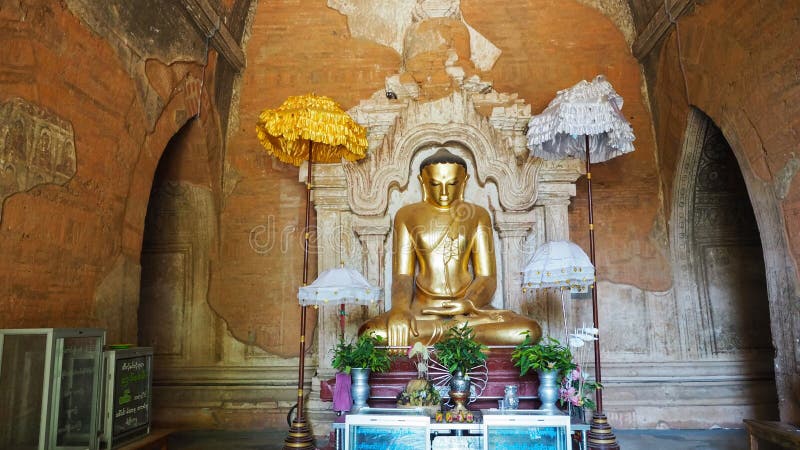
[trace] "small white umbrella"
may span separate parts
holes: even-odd
[[[594,267],[586,253],[576,244],[570,241],[549,241],[537,248],[532,258],[523,271],[523,290],[545,288],[557,288],[564,289],[569,288],[570,293],[584,293],[595,284],[595,272]],[[565,298],[566,293],[562,292],[561,299],[562,312],[563,316],[564,336],[569,339]]]
[[[339,317],[341,337],[344,338],[345,322],[345,304],[360,304],[364,305],[373,303],[381,298],[382,288],[371,285],[358,271],[341,266],[341,267],[327,270],[321,273],[314,282],[309,285],[300,287],[298,291],[298,301],[303,306],[333,304],[340,304]]]
[[[365,305],[380,300],[382,289],[372,285],[357,271],[342,266],[324,271],[310,285],[299,287],[298,292],[298,299],[301,306],[335,304],[340,304],[339,312],[340,336],[344,339],[345,321],[345,304],[360,304]],[[337,373],[334,391],[334,409],[338,411],[348,411],[352,403],[350,395],[350,374]]]
[[[315,281],[309,285],[298,288],[298,300],[302,306],[332,304],[368,304],[380,300],[382,289],[372,285],[357,271],[344,267],[340,267],[323,271]]]
[[[537,248],[531,260],[523,270],[523,287],[532,289],[543,288],[570,288],[571,293],[584,293],[594,284],[595,278],[594,267],[586,253],[575,243],[568,241],[549,241]]]

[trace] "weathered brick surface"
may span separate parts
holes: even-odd
[[[631,123],[636,137],[634,153],[593,167],[593,195],[596,229],[598,274],[601,278],[616,282],[635,285],[647,290],[665,290],[671,285],[671,272],[666,255],[665,240],[651,237],[660,233],[661,213],[654,138],[650,123],[650,114],[641,93],[643,83],[638,63],[631,55],[623,36],[610,20],[594,9],[577,3],[536,1],[520,2],[467,0],[460,3],[466,21],[503,51],[494,68],[481,78],[493,81],[496,90],[503,92],[517,92],[530,103],[534,114],[541,112],[560,89],[564,89],[583,79],[591,80],[596,74],[604,74],[624,100],[623,112]],[[585,178],[579,182],[570,210],[571,239],[588,249],[588,238],[586,213],[587,195]]]
[[[129,260],[138,261],[144,220],[153,172],[167,141],[192,113],[181,100],[189,94],[173,95],[174,86],[163,85],[168,95],[161,105],[175,105],[166,109],[170,119],[148,136],[149,124],[131,74],[108,43],[91,32],[60,3],[31,0],[0,8],[0,102],[18,96],[52,112],[70,123],[74,129],[77,164],[77,173],[64,187],[44,185],[8,198],[4,205],[0,233],[0,327],[64,327],[93,326],[108,329],[110,338],[136,342],[135,328],[120,329],[122,311],[95,311],[96,304],[108,304],[95,298],[96,289],[113,270],[118,257],[124,253]],[[104,289],[119,297],[138,301],[138,287],[130,283]],[[152,116],[159,118],[161,111],[152,111]]]
[[[346,110],[384,86],[384,78],[398,71],[400,57],[393,49],[350,37],[344,16],[325,6],[324,2],[304,2],[302,9],[297,2],[281,1],[259,6],[247,50],[248,67],[243,76],[239,114],[240,128],[233,131],[228,146],[226,179],[235,187],[226,198],[221,220],[221,262],[213,284],[212,305],[227,322],[234,335],[245,342],[255,342],[267,351],[286,356],[297,355],[300,311],[296,297],[302,278],[302,230],[304,223],[305,187],[298,182],[298,169],[281,163],[266,155],[255,136],[255,123],[261,109],[277,107],[288,96],[312,92],[333,97]],[[250,245],[251,231],[266,229],[268,234],[255,234],[258,253]],[[315,322],[312,310],[308,321],[310,332]],[[312,264],[310,281],[316,272]]]
[[[137,114],[131,108],[134,93],[129,76],[113,63],[114,55],[98,39],[91,37],[73,17],[59,8],[57,4],[32,2],[20,6],[27,20],[19,20],[19,16],[3,17],[0,48],[0,59],[5,61],[0,78],[2,97],[18,96],[47,108],[71,123],[75,131],[77,163],[77,175],[64,187],[41,186],[9,198],[5,205],[0,230],[0,271],[9,278],[0,287],[0,327],[63,326],[98,326],[93,317],[93,288],[120,250],[120,226],[127,195],[127,181],[141,143],[128,133],[126,114]]]
[[[216,281],[220,287],[212,301],[241,340],[255,335],[258,343],[266,342],[267,331],[281,334],[279,348],[273,336],[267,349],[288,355],[297,350],[291,341],[296,332],[279,329],[279,320],[296,318],[295,289],[299,285],[300,255],[284,254],[275,247],[261,256],[248,247],[247,232],[273,218],[275,232],[280,234],[288,227],[302,228],[303,188],[296,181],[296,170],[284,168],[262,155],[252,129],[258,113],[265,107],[276,107],[286,96],[309,92],[332,96],[346,108],[384,86],[384,77],[401,71],[400,55],[386,47],[349,37],[345,18],[322,4],[310,3],[301,8],[289,1],[272,3],[269,8],[259,7],[247,49],[249,69],[244,74],[241,90],[240,125],[229,142],[228,159],[240,179],[232,195],[227,198],[222,220],[222,279],[236,282]],[[669,268],[664,257],[665,249],[649,238],[658,219],[659,202],[652,135],[648,113],[640,93],[641,81],[638,65],[630,55],[623,37],[610,21],[594,9],[571,3],[531,2],[520,4],[498,1],[463,1],[461,7],[465,20],[504,52],[493,69],[481,77],[492,81],[499,92],[518,92],[540,112],[559,89],[604,72],[626,99],[625,110],[637,133],[637,153],[597,167],[595,174],[598,238],[605,250],[599,253],[605,278],[638,285],[646,289],[666,289],[670,284]],[[434,85],[445,61],[429,51],[412,68],[419,80],[427,67]],[[585,189],[580,189],[572,222],[577,224],[572,236],[580,242],[586,240],[585,226],[581,229],[580,219],[585,203]],[[252,311],[239,303],[262,301],[263,311]],[[264,291],[276,294],[276,300],[258,300]],[[612,213],[622,207],[628,214]],[[436,88],[424,93],[436,96]],[[297,239],[300,233],[285,233]]]
[[[688,105],[695,105],[710,117],[721,129],[733,146],[742,169],[769,183],[773,182],[775,174],[786,166],[797,147],[797,108],[798,54],[797,47],[787,44],[798,40],[800,29],[796,25],[800,5],[774,4],[766,5],[743,1],[730,2],[714,2],[697,8],[694,14],[683,17],[679,23],[679,34],[671,34],[660,59],[656,89],[652,96],[657,109],[661,169],[667,195],[671,194],[671,183],[680,153]],[[795,221],[786,217],[788,234],[796,260],[800,254]],[[685,98],[684,79],[679,69],[677,43],[679,35],[689,97]],[[783,202],[787,206],[799,197],[797,182],[793,182]]]

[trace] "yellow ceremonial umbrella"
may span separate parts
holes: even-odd
[[[366,131],[349,116],[335,101],[328,97],[310,94],[290,97],[278,108],[265,110],[260,114],[256,127],[258,139],[268,152],[283,162],[299,167],[304,161],[327,163],[338,162],[343,158],[349,161],[354,161],[362,158],[366,155],[367,147]]]
[[[299,167],[304,161],[308,161],[303,278],[303,286],[308,284],[309,232],[311,213],[312,166],[314,162],[328,163],[339,162],[343,159],[354,161],[365,157],[368,146],[365,129],[354,121],[335,101],[328,97],[310,94],[290,97],[278,108],[264,110],[260,115],[256,125],[257,137],[267,152],[282,161]],[[314,449],[314,440],[309,427],[304,418],[303,395],[306,323],[306,305],[301,307],[301,334],[300,341],[297,413],[284,444],[284,449],[291,450]]]

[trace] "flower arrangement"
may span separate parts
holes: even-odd
[[[416,359],[416,366],[418,373],[418,378],[423,379],[427,379],[428,371],[428,362],[430,358],[430,354],[427,347],[420,342],[416,342],[413,346],[409,348],[408,357]]]
[[[524,340],[513,349],[512,356],[512,360],[517,368],[519,367],[521,376],[531,371],[542,371],[557,370],[560,375],[566,374],[575,368],[570,349],[561,344],[557,339],[547,336],[535,344],[527,331]]]
[[[587,343],[597,340],[598,328],[584,327],[578,329],[570,335],[569,343],[571,348],[576,349],[575,358],[577,362],[572,370],[567,373],[562,380],[559,390],[559,401],[561,405],[569,405],[588,408],[594,410],[596,406],[589,394],[602,387],[600,384],[594,381],[589,381],[582,368],[586,358]]]
[[[374,372],[384,372],[388,370],[391,364],[391,358],[388,351],[385,347],[385,342],[382,337],[373,333],[360,335],[355,342],[345,342],[342,338],[334,349],[334,357],[332,363],[333,367],[341,372],[349,373],[352,368],[367,368]]]
[[[434,344],[438,361],[452,374],[461,371],[466,377],[469,370],[484,363],[487,357],[484,351],[487,347],[475,341],[473,328],[469,327],[467,322],[462,325],[456,325],[450,328],[442,340]]]
[[[408,357],[416,359],[416,365],[418,373],[418,378],[409,381],[402,392],[397,397],[397,404],[398,408],[419,407],[426,410],[431,415],[436,413],[440,408],[441,397],[439,392],[432,383],[427,380],[427,371],[430,354],[427,347],[420,342],[416,342],[413,346],[409,348]]]
[[[441,399],[440,395],[436,388],[428,380],[422,379],[415,379],[408,382],[405,388],[397,397],[397,405],[400,407],[426,407],[433,406],[439,408]]]
[[[599,384],[593,381],[589,381],[579,365],[562,379],[561,385],[559,389],[559,401],[562,406],[567,404],[578,407],[583,407],[594,410],[597,406],[589,395],[599,388]]]

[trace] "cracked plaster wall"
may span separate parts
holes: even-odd
[[[796,102],[791,101],[791,87],[796,83],[797,47],[791,45],[800,33],[793,18],[800,16],[800,5],[737,3],[733,9],[722,1],[697,4],[691,13],[681,17],[677,28],[673,27],[654,57],[646,63],[645,70],[654,75],[650,80],[659,153],[658,158],[666,204],[670,209],[681,200],[673,197],[683,150],[684,133],[689,133],[692,107],[699,109],[718,126],[732,150],[745,181],[758,226],[766,271],[771,338],[775,353],[773,364],[781,420],[791,422],[800,421],[800,365],[796,350],[800,330],[796,319],[800,302],[797,261],[800,256],[800,206],[800,185],[797,181],[795,152],[798,142],[793,121],[798,114]]]

